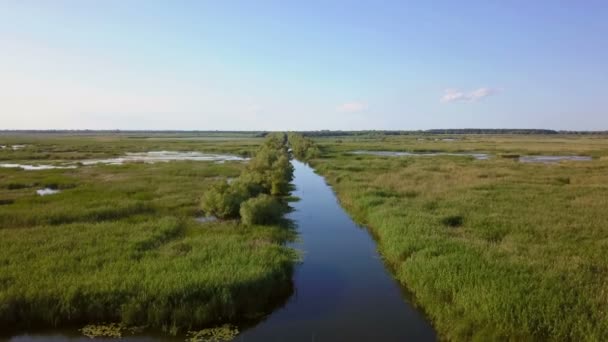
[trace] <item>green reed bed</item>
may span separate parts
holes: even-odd
[[[292,268],[297,255],[283,244],[294,237],[294,232],[279,225],[251,225],[246,227],[236,220],[199,223],[194,218],[201,216],[200,199],[218,180],[239,176],[247,164],[240,162],[215,163],[183,161],[170,163],[81,166],[75,169],[34,171],[0,168],[0,235],[0,330],[6,333],[23,329],[30,330],[45,327],[82,327],[88,324],[112,322],[175,334],[230,323],[240,325],[260,319],[290,296]],[[72,138],[59,142],[38,138],[39,146],[58,144],[77,149],[86,145],[88,153],[105,150],[104,137]],[[251,150],[248,140],[237,147],[237,142],[215,143],[217,152],[228,153],[234,150]],[[40,197],[34,192],[45,187],[60,189],[61,193]],[[206,141],[198,145],[186,146],[176,141],[183,149],[207,151]],[[155,148],[169,150],[172,146],[155,141]],[[119,151],[113,137],[109,137],[111,151]],[[125,141],[122,149],[132,151],[135,145]]]
[[[550,140],[513,137],[462,137],[466,140],[483,139],[479,144],[456,142],[460,149],[496,153],[504,150],[542,154],[576,154],[593,150],[597,159],[585,162],[564,162],[553,164],[524,164],[512,159],[496,157],[486,160],[455,156],[417,157],[385,157],[344,154],[349,149],[414,149],[419,140],[408,138],[393,138],[385,148],[380,138],[364,140],[316,139],[326,152],[321,158],[313,160],[313,165],[331,184],[345,208],[360,222],[368,226],[376,234],[381,254],[392,267],[398,280],[411,291],[417,304],[426,312],[442,337],[449,340],[604,340],[608,338],[608,254],[608,159],[608,140],[590,137],[568,138],[554,137]],[[446,142],[424,142],[435,149]]]

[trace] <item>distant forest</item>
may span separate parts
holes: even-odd
[[[298,132],[306,136],[340,136],[373,135],[409,135],[432,134],[449,134],[453,135],[460,134],[511,134],[534,135],[570,134],[583,135],[595,135],[597,134],[608,135],[608,131],[562,131],[543,129],[432,129],[428,130],[407,131],[395,130],[378,130],[356,131],[332,131],[328,130],[314,131],[308,131]]]

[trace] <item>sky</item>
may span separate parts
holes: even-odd
[[[148,129],[207,130],[312,130],[329,129],[358,130],[369,129],[410,130],[440,128],[540,128],[574,130],[608,130],[608,2],[590,0],[486,1],[290,1],[193,1],[115,0],[93,1],[0,0],[0,129]]]

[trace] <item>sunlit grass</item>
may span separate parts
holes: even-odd
[[[465,137],[465,142],[422,142],[425,147],[482,151],[498,154],[504,151],[533,154],[573,154],[590,153],[599,158],[589,162],[564,162],[556,164],[523,164],[509,158],[482,160],[464,157],[439,156],[430,158],[359,156],[342,153],[351,149],[415,149],[419,141],[412,138],[339,142],[319,138],[327,153],[313,162],[314,167],[327,178],[344,206],[355,218],[376,233],[381,253],[393,267],[397,278],[413,293],[415,300],[428,315],[442,336],[454,340],[483,340],[506,339],[603,340],[608,337],[608,257],[605,252],[608,247],[608,163],[602,156],[608,155],[608,139],[587,138]]]
[[[238,176],[246,165],[240,162],[171,162],[169,163],[83,166],[68,170],[27,171],[16,169],[0,169],[0,284],[0,328],[3,332],[44,327],[81,326],[106,322],[123,327],[141,326],[170,333],[181,333],[226,323],[239,324],[256,320],[267,314],[291,293],[291,275],[296,256],[283,242],[293,238],[293,231],[276,225],[243,227],[238,221],[196,222],[195,218],[200,215],[200,198],[217,180]],[[71,138],[62,142],[40,140],[37,148],[55,143],[76,150],[86,146],[80,153],[96,155],[107,148],[113,151],[143,149],[133,144],[119,148],[114,141],[109,147],[97,140],[74,140],[74,146],[68,145]],[[154,149],[206,150],[207,142],[194,146],[187,142],[178,142],[179,146],[167,146],[165,142],[153,142],[159,146],[145,146]],[[238,147],[215,142],[218,152],[249,148],[247,140]],[[43,197],[36,195],[35,190],[44,187],[63,189],[60,193]],[[58,158],[54,150],[49,157]]]

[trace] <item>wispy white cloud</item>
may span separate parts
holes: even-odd
[[[457,101],[468,102],[475,102],[480,100],[484,98],[495,94],[499,91],[496,89],[486,87],[482,87],[468,92],[457,89],[451,88],[445,90],[443,95],[440,100],[440,102],[444,103],[459,102]]]
[[[340,105],[336,108],[338,112],[351,113],[361,112],[368,109],[368,105],[366,103],[362,102],[352,101],[354,102],[350,102],[344,103]]]

